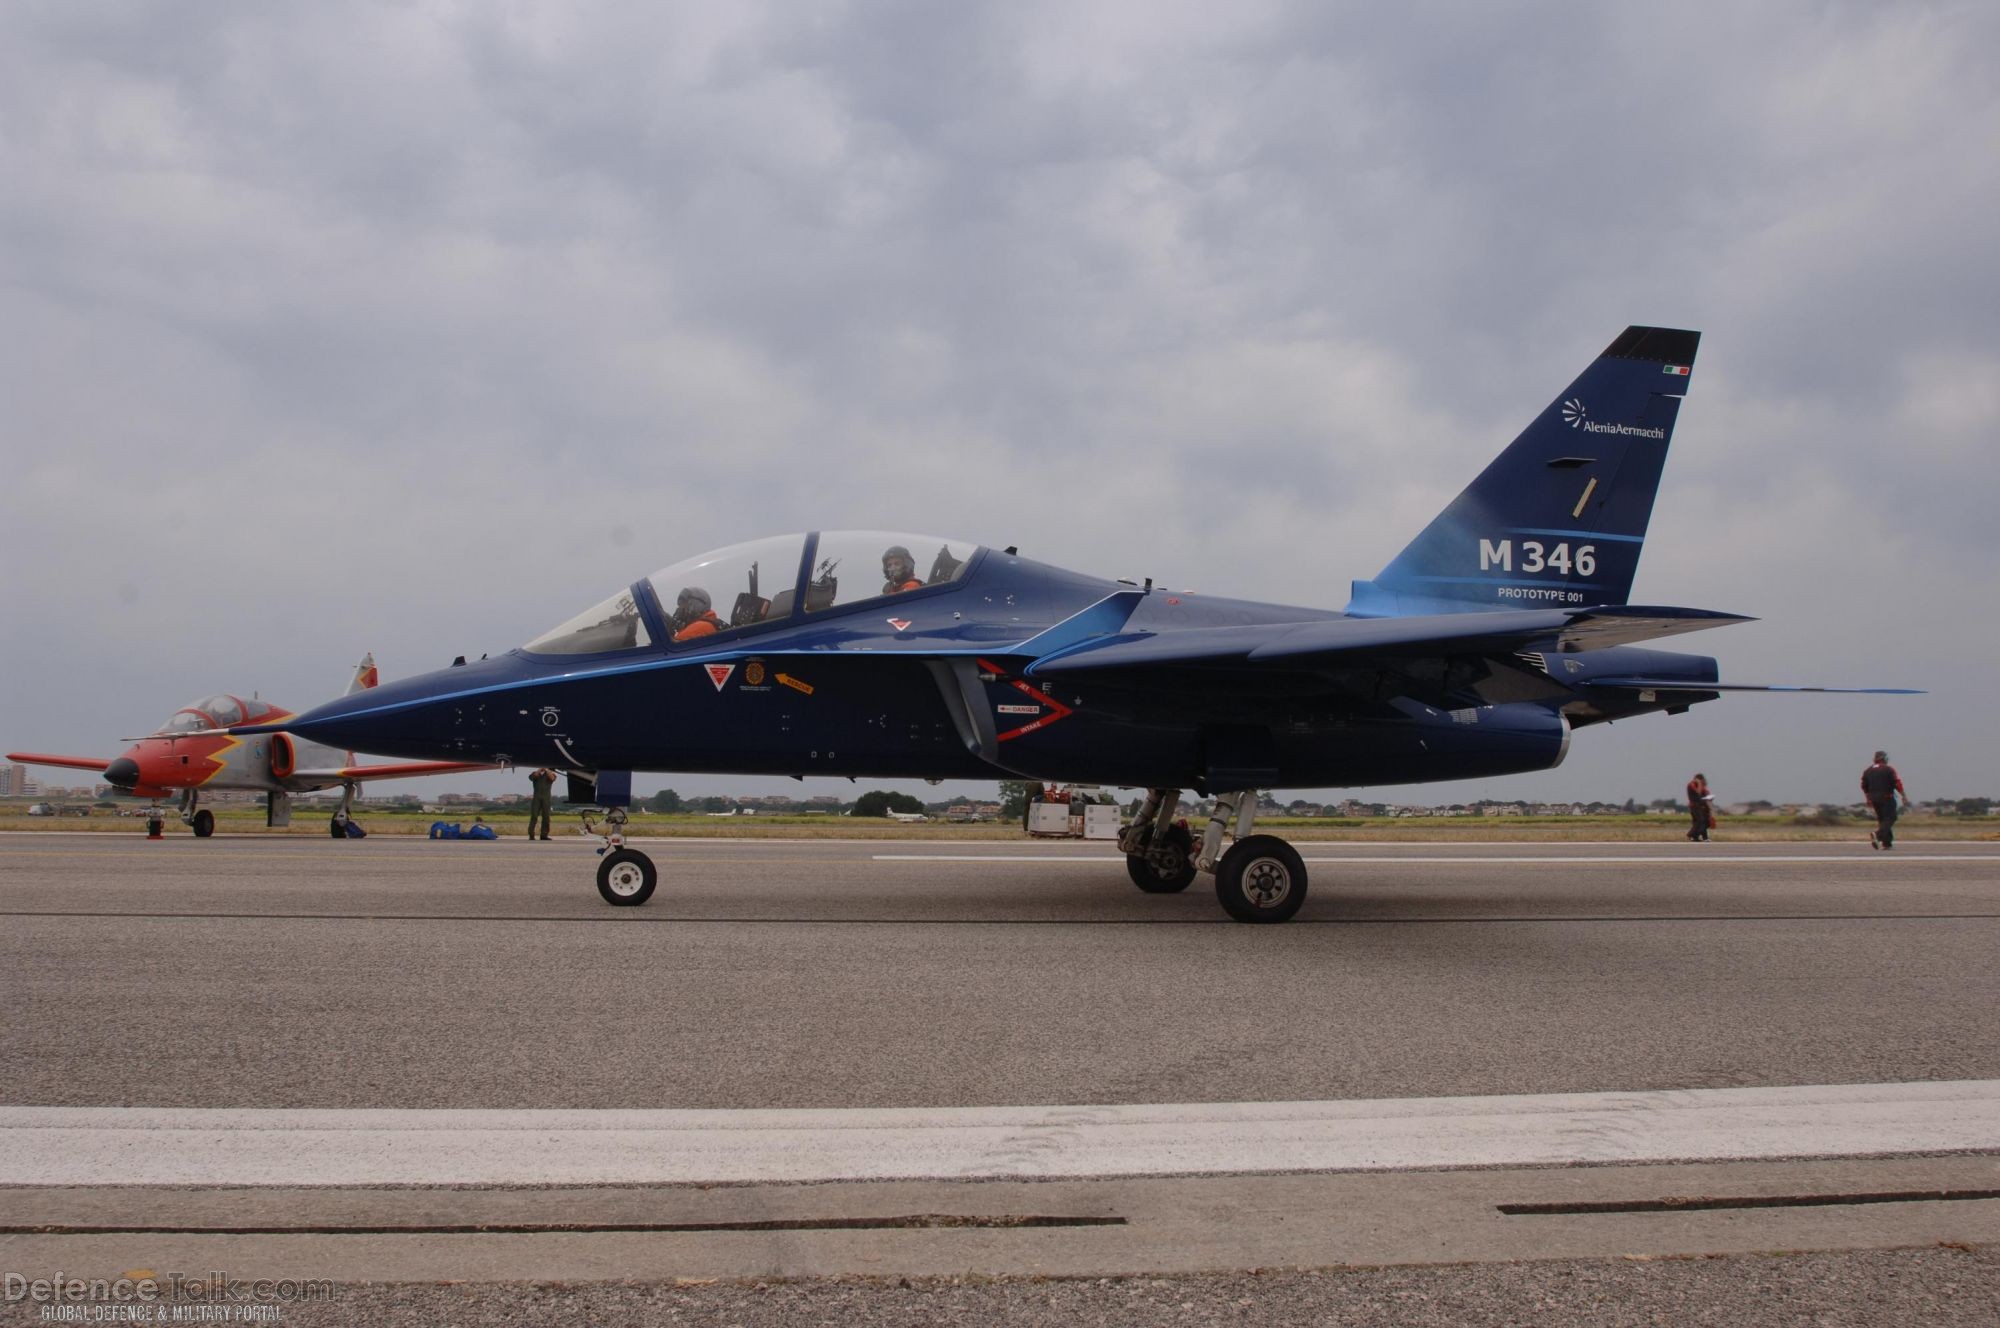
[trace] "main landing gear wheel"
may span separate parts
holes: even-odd
[[[599,892],[606,902],[615,906],[635,906],[643,904],[650,898],[657,884],[657,870],[648,856],[634,850],[619,848],[605,854],[598,869],[597,878]]]
[[[1143,892],[1161,894],[1183,892],[1195,879],[1197,871],[1192,858],[1193,842],[1192,834],[1185,826],[1173,825],[1167,830],[1162,843],[1151,848],[1147,853],[1126,855],[1128,872],[1134,884]]]
[[[1292,846],[1277,836],[1257,834],[1236,841],[1216,865],[1216,894],[1223,908],[1236,921],[1251,923],[1281,923],[1293,917],[1304,903],[1307,890],[1307,873],[1301,857]]]
[[[194,837],[203,838],[211,837],[214,831],[214,817],[212,812],[206,809],[200,809],[194,813],[190,823]]]

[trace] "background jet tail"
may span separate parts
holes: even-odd
[[[364,654],[358,665],[354,676],[345,694],[349,695],[375,688],[379,681],[379,675],[371,651]]]
[[[1688,388],[1700,334],[1694,331],[1636,326],[1628,328],[1372,581],[1355,581],[1349,614],[1376,617],[1508,609],[1627,604],[1681,398]]]

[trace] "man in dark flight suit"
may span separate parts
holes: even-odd
[[[1897,770],[1889,762],[1885,751],[1876,751],[1871,766],[1864,770],[1860,782],[1864,796],[1877,817],[1878,828],[1870,834],[1871,847],[1884,850],[1893,849],[1894,826],[1898,818],[1896,796],[1900,793],[1903,798],[1903,810],[1907,810],[1909,800]]]
[[[536,839],[538,820],[540,827],[539,838],[544,841],[550,840],[550,824],[552,808],[552,787],[557,775],[550,769],[542,766],[529,774],[532,790],[531,807],[527,835],[530,840]]]

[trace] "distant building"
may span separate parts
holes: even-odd
[[[0,796],[15,797],[27,796],[36,791],[35,781],[30,779],[27,766],[16,764],[10,764],[0,768]]]

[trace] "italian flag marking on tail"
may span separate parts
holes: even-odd
[[[1669,364],[1664,364],[1663,369],[1664,374],[1686,377],[1690,375],[1690,366]]]

